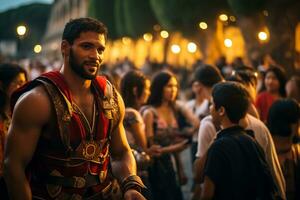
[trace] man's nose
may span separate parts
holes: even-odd
[[[96,50],[98,49],[92,49],[89,53],[89,57],[94,59],[98,59],[99,55],[98,51]]]

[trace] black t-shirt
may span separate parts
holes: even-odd
[[[235,126],[223,130],[218,134],[216,139],[208,151],[208,153],[204,171],[204,176],[208,176],[214,183],[215,187],[215,192],[214,199],[227,199],[236,200],[256,199],[257,196],[268,195],[267,192],[273,189],[274,185],[268,166],[265,160],[263,151],[253,138],[247,134],[243,127]],[[262,199],[266,199],[266,197],[262,197]]]

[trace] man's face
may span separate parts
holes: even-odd
[[[79,38],[76,38],[73,43],[70,47],[69,58],[69,64],[73,72],[74,72],[79,76],[84,79],[88,79],[89,80],[94,79],[97,75],[99,69],[102,62],[105,48],[105,39],[104,35],[94,32],[82,32]]]

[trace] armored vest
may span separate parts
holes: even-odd
[[[62,75],[58,72],[49,72],[41,76],[24,86],[12,97],[16,99],[25,92],[39,85],[43,86],[47,92],[52,103],[56,119],[56,130],[52,134],[48,131],[42,131],[34,156],[27,169],[28,180],[31,186],[33,197],[45,199],[83,199],[88,196],[92,196],[106,189],[111,184],[111,180],[108,174],[110,167],[110,155],[109,150],[111,133],[118,122],[119,118],[119,110],[117,96],[115,89],[104,77],[99,76],[92,81],[92,91],[95,97],[93,130],[80,108],[72,101],[72,96]]]

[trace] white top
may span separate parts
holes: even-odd
[[[285,183],[278,158],[276,152],[275,146],[272,138],[270,133],[268,129],[263,122],[247,113],[246,119],[248,123],[246,129],[253,130],[255,138],[260,145],[263,149],[266,156],[266,160],[270,167],[272,175],[279,190],[281,197],[285,197]],[[198,147],[196,157],[203,157],[206,153],[216,137],[217,133],[214,125],[212,121],[212,116],[210,115],[201,120],[198,136]]]
[[[189,101],[185,104],[185,109],[189,110],[199,119],[201,119],[201,116],[207,116],[209,113],[209,101],[207,99],[203,100],[203,102],[198,106],[196,106],[196,101],[197,100],[193,99]],[[196,133],[193,136],[193,141],[196,142],[197,142],[198,138],[198,132],[194,132]]]

